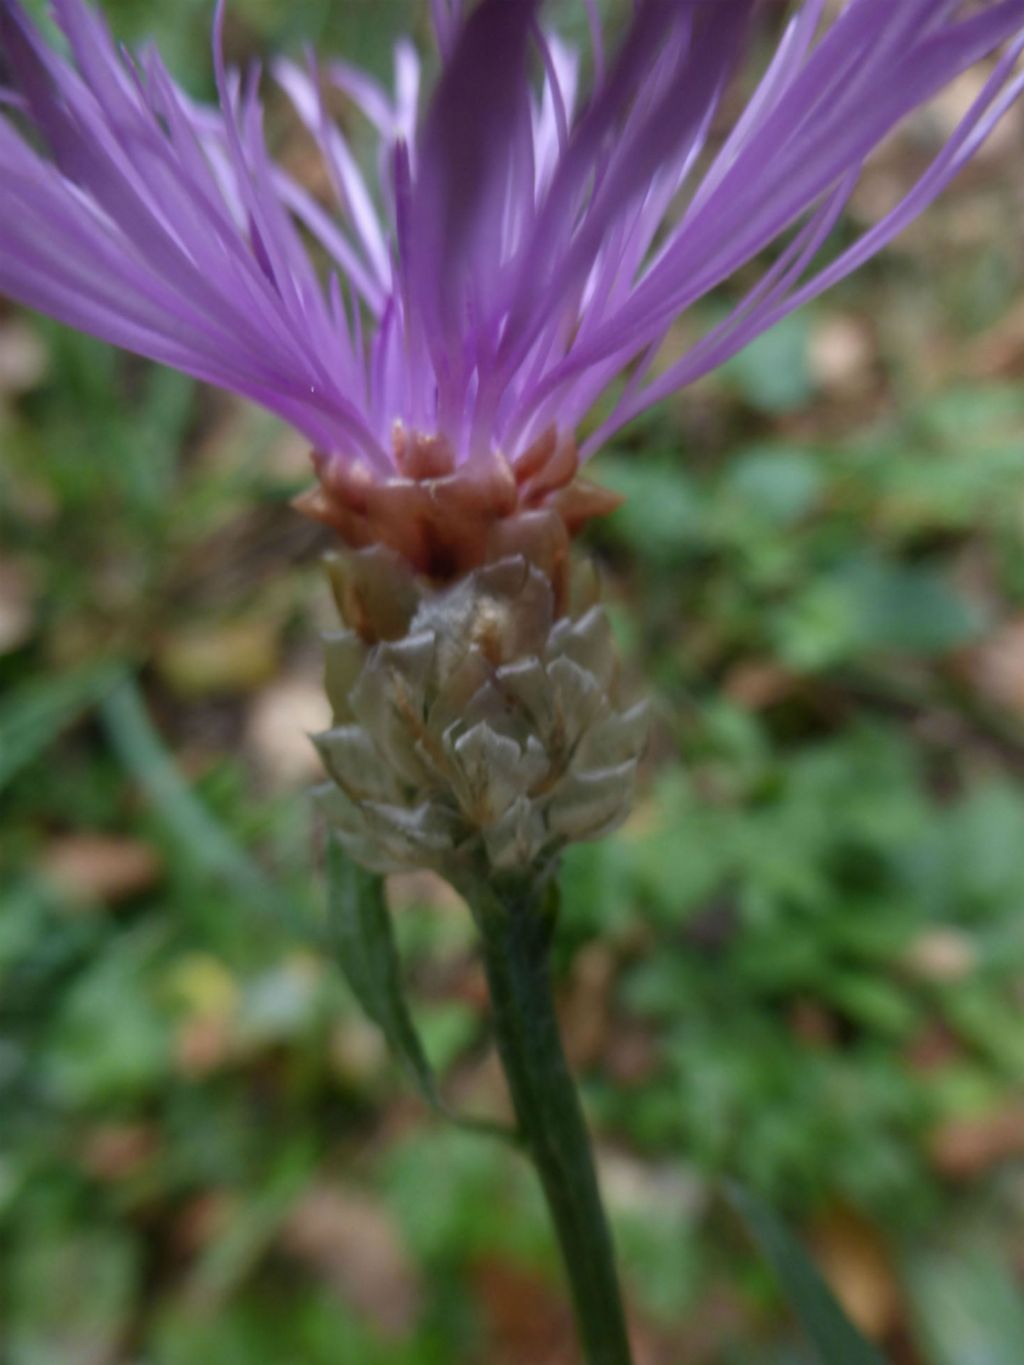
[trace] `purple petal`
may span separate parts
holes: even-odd
[[[540,0],[484,0],[461,28],[452,55],[433,99],[420,139],[414,209],[416,224],[413,272],[423,311],[452,349],[458,347],[456,338],[463,319],[463,283],[468,276],[493,269],[495,252],[501,241],[500,222],[509,188],[511,132],[529,113],[525,70],[528,36]]]
[[[512,459],[548,426],[574,427],[623,370],[631,374],[612,416],[586,444],[586,454],[651,402],[708,372],[774,323],[864,262],[928,205],[970,158],[1024,86],[1014,64],[1024,47],[1024,0],[850,0],[828,21],[825,0],[806,0],[793,16],[745,109],[711,155],[705,148],[750,26],[755,0],[637,0],[618,52],[605,56],[596,0],[584,0],[595,73],[590,97],[578,99],[578,56],[540,26],[542,0],[430,0],[444,67],[422,128],[418,128],[420,62],[408,43],[396,46],[394,93],[341,60],[325,64],[326,79],[352,99],[376,133],[380,195],[367,184],[343,132],[326,114],[319,71],[280,61],[274,69],[318,147],[337,205],[337,216],[272,160],[265,145],[256,71],[243,79],[226,67],[220,47],[225,0],[218,0],[213,54],[220,109],[202,109],[182,94],[153,50],[124,56],[87,0],[54,0],[73,60],[52,53],[14,0],[0,0],[0,44],[15,89],[0,91],[0,291],[85,330],[255,399],[301,428],[323,455],[364,459],[381,475],[394,468],[387,447],[393,424],[446,438],[459,461],[499,448]],[[868,158],[896,126],[962,71],[1008,42],[980,97],[924,176],[884,218],[825,265],[818,258]],[[722,322],[655,378],[650,367],[670,327],[692,305],[762,256],[762,274]],[[309,238],[328,256],[326,282],[306,251]]]
[[[17,102],[50,150],[54,161],[46,162],[0,115],[0,167],[6,208],[0,222],[0,291],[95,335],[256,399],[298,426],[322,449],[356,448],[378,463],[386,459],[364,413],[348,399],[341,385],[354,386],[362,363],[329,307],[281,198],[263,141],[254,83],[243,94],[219,71],[230,114],[226,123],[196,117],[151,50],[132,66],[116,50],[100,17],[78,0],[57,0],[55,9],[74,58],[74,67],[48,50],[15,0],[0,3],[0,41],[17,88]],[[211,139],[222,135],[224,156],[211,156]]]

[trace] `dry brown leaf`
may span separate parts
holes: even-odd
[[[482,1309],[487,1323],[488,1344],[485,1359],[487,1365],[566,1365],[579,1359],[570,1311],[565,1298],[558,1286],[504,1260],[491,1257],[480,1260],[474,1268],[473,1279],[476,1300]]]
[[[1024,714],[1024,618],[1018,618],[1007,623],[963,656],[968,678],[984,697],[1018,714]]]
[[[315,677],[295,676],[281,678],[259,693],[250,706],[246,730],[246,739],[261,774],[274,789],[287,790],[302,787],[323,775],[322,763],[309,735],[328,729],[331,723],[331,714],[318,669]]]
[[[480,1059],[458,1066],[452,1075],[446,1077],[447,1096],[455,1111],[514,1128],[516,1120],[503,1068],[496,1049],[492,1047]]]
[[[640,1160],[624,1152],[601,1145],[596,1153],[602,1187],[611,1206],[642,1216],[697,1218],[707,1203],[709,1190],[706,1182],[690,1173],[677,1160],[656,1164]]]
[[[240,1201],[237,1194],[224,1190],[209,1190],[197,1195],[186,1202],[175,1219],[171,1236],[172,1244],[179,1253],[191,1259],[224,1234],[235,1217]]]
[[[991,70],[983,63],[963,72],[943,87],[928,107],[927,118],[937,126],[938,137],[945,141],[951,138],[982,93]],[[1013,105],[1003,116],[975,152],[975,161],[997,163],[1004,162],[1007,154],[1014,154],[1020,143],[1022,120],[1020,107]]]
[[[825,1049],[835,1046],[839,1039],[839,1020],[822,1002],[806,997],[801,997],[793,1001],[788,1014],[789,1026],[795,1038],[804,1045],[817,1049]]]
[[[875,1228],[853,1210],[837,1207],[815,1226],[812,1238],[821,1270],[850,1319],[870,1340],[882,1340],[898,1322],[901,1310],[900,1289],[886,1245]]]
[[[403,1244],[401,1235],[389,1213],[361,1191],[339,1185],[319,1185],[308,1190],[291,1210],[282,1232],[282,1246],[321,1276],[338,1295],[377,1326],[382,1335],[398,1338],[406,1334],[417,1320],[422,1290],[415,1268]]]
[[[0,655],[16,650],[30,638],[34,625],[34,595],[32,582],[24,566],[12,560],[0,558]]]
[[[999,376],[1018,376],[1024,368],[1024,301],[1013,304],[999,320],[971,340],[961,361],[962,376],[978,379],[989,379]]]
[[[333,1071],[342,1081],[361,1086],[385,1075],[389,1056],[388,1049],[380,1029],[362,1016],[354,1015],[336,1026],[330,1035],[329,1054]]]
[[[650,1082],[658,1065],[658,1049],[656,1036],[649,1028],[633,1020],[617,1020],[612,1024],[604,1054],[604,1066],[609,1076],[616,1084],[625,1088],[637,1088]]]
[[[138,839],[93,833],[81,833],[61,836],[51,841],[44,852],[43,873],[72,902],[83,905],[117,905],[152,888],[162,875],[162,862],[159,854],[152,846]]]
[[[876,345],[870,328],[864,320],[848,314],[832,314],[822,319],[813,329],[809,350],[809,363],[812,374],[820,386],[827,391],[843,396],[858,394],[871,385],[873,368],[876,360]]]
[[[929,1143],[932,1162],[940,1174],[953,1179],[971,1179],[1003,1161],[1024,1155],[1024,1105],[1015,1105],[977,1117],[951,1120],[934,1130]]]
[[[585,947],[576,955],[569,984],[560,1003],[559,1014],[567,1056],[573,1069],[585,1069],[594,1065],[603,1054],[609,1037],[611,993],[616,970],[616,959],[610,947],[604,941],[596,940]]]
[[[104,1183],[116,1184],[134,1176],[154,1158],[159,1147],[160,1135],[156,1125],[143,1123],[112,1123],[100,1124],[85,1134],[81,1155],[81,1164],[88,1173]]]
[[[969,935],[951,926],[928,929],[915,938],[903,956],[902,962],[906,970],[921,980],[943,984],[958,982],[971,975],[977,966],[977,952]]]
[[[933,1019],[926,1022],[920,1031],[911,1040],[907,1046],[905,1055],[910,1065],[915,1071],[925,1073],[940,1070],[963,1058],[964,1046],[947,1024],[940,1020]]]
[[[38,330],[26,320],[19,317],[13,317],[0,323],[0,398],[29,391],[37,386],[45,378],[49,362],[48,350]]]
[[[750,711],[759,712],[788,698],[793,692],[798,680],[789,672],[772,661],[751,660],[735,665],[724,681],[724,692],[732,701]]]
[[[492,1256],[478,1261],[473,1276],[475,1292],[489,1319],[489,1337],[485,1354],[478,1358],[478,1365],[577,1365],[580,1356],[565,1289],[559,1283],[542,1279],[524,1268]],[[677,1365],[684,1358],[695,1365],[706,1358],[696,1350],[691,1351],[689,1334],[684,1348],[677,1332],[658,1331],[627,1307],[629,1338],[636,1365]],[[721,1330],[712,1334],[716,1345],[721,1343]],[[734,1318],[735,1305],[729,1305]]]
[[[396,913],[428,906],[432,909],[448,911],[459,914],[468,914],[466,904],[450,884],[437,874],[426,870],[392,875],[386,879],[388,906]]]
[[[230,1060],[233,1050],[233,1040],[231,1027],[227,1017],[210,1013],[197,1015],[184,1021],[179,1025],[174,1042],[174,1062],[179,1073],[191,1079],[200,1079],[220,1069]]]

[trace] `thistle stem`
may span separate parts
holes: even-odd
[[[610,1232],[600,1196],[591,1143],[576,1088],[565,1057],[555,1011],[549,959],[555,913],[552,888],[539,894],[534,886],[519,880],[505,884],[477,882],[466,891],[482,936],[497,1044],[508,1082],[524,1148],[537,1170],[557,1235],[572,1294],[577,1324],[587,1365],[631,1365],[631,1355]]]

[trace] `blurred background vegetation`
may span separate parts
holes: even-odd
[[[629,432],[596,468],[629,502],[591,537],[629,664],[656,689],[659,718],[636,814],[618,836],[567,858],[559,972],[568,1042],[593,1116],[643,1365],[765,1365],[806,1359],[773,1288],[717,1194],[718,1177],[739,1175],[801,1229],[850,1312],[896,1362],[915,1365],[1021,1365],[1024,1335],[1024,447],[1021,117],[1015,113],[945,200],[881,261]],[[324,723],[317,631],[331,620],[317,564],[325,538],[288,508],[308,478],[304,445],[260,412],[0,305],[0,1360],[15,1365],[554,1365],[573,1359],[563,1294],[543,1212],[526,1172],[499,1146],[443,1129],[420,1108],[324,952],[309,786],[317,767],[305,733]],[[425,876],[390,885],[419,1022],[451,1096],[477,1113],[501,1114],[505,1101],[487,1036],[486,999],[467,915],[443,885]],[[373,0],[231,0],[228,45],[237,60],[313,41],[386,73],[395,34],[424,31],[425,5]],[[208,0],[107,0],[108,17],[126,39],[153,34],[192,91],[209,90]],[[966,77],[872,165],[852,206],[865,222],[922,166],[977,88]],[[309,145],[275,116],[275,141],[286,160],[316,176]],[[712,313],[682,323],[680,341]]]

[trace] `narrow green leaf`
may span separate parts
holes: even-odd
[[[53,678],[28,680],[0,703],[0,790],[4,787],[86,711],[111,690],[123,670],[123,666],[110,660],[86,664]]]
[[[344,976],[363,1009],[384,1035],[387,1043],[429,1106],[440,1116],[464,1130],[519,1146],[519,1133],[500,1123],[460,1115],[451,1110],[441,1095],[436,1077],[405,999],[399,959],[381,877],[363,870],[348,857],[339,841],[332,834],[328,842],[326,865],[328,888],[328,930]]]
[[[340,965],[348,983],[363,1009],[382,1031],[390,1047],[418,1087],[426,1102],[438,1112],[445,1112],[433,1072],[405,1001],[398,958],[382,878],[363,870],[351,860],[333,835],[328,843],[327,862],[329,924]]]
[[[1019,1365],[1024,1341],[1024,1303],[1011,1268],[994,1254],[976,1248],[958,1248],[957,1254],[924,1257],[911,1271],[910,1285],[917,1331],[925,1358],[936,1365]]]
[[[730,1181],[725,1190],[732,1206],[778,1277],[789,1304],[824,1365],[884,1365],[884,1359],[875,1348],[864,1339],[846,1316],[803,1248],[767,1205],[745,1187]]]
[[[202,1303],[207,1311],[222,1307],[248,1279],[274,1242],[287,1216],[314,1178],[316,1151],[307,1137],[299,1136],[287,1147],[266,1177],[262,1188],[246,1193],[223,1231],[210,1242],[196,1262],[188,1277],[188,1290],[195,1301]]]
[[[179,843],[185,856],[202,872],[220,879],[251,904],[289,927],[295,923],[295,910],[285,898],[276,894],[239,844],[195,795],[173,762],[149,718],[145,702],[136,680],[127,678],[112,689],[102,702],[101,713],[113,750],[147,796],[171,836]]]

